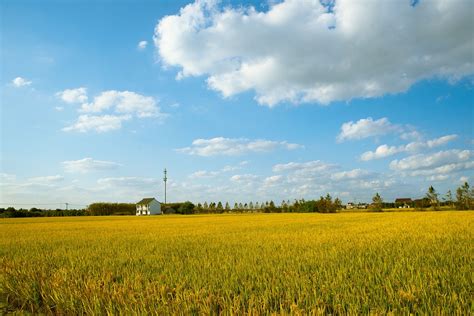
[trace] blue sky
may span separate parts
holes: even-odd
[[[337,0],[331,10],[316,1],[296,1],[273,2],[157,1],[5,1],[1,2],[1,181],[0,204],[36,204],[54,208],[65,202],[82,206],[97,201],[133,202],[145,196],[163,197],[162,170],[169,170],[168,195],[170,201],[259,201],[317,197],[330,193],[346,201],[367,201],[378,191],[387,202],[398,197],[422,197],[431,184],[442,194],[473,178],[474,68],[472,2],[453,0],[448,7],[439,1],[421,1],[412,7],[409,2],[386,2],[378,6]]]

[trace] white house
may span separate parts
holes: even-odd
[[[136,214],[137,216],[144,215],[154,215],[161,214],[161,204],[154,198],[144,198],[136,204]]]

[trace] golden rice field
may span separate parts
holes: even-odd
[[[388,313],[473,314],[474,212],[419,212],[332,214],[268,214],[126,217],[97,217],[0,219],[0,290],[3,302],[3,312],[20,310],[50,314],[255,314],[383,314]]]

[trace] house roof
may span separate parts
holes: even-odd
[[[155,198],[143,198],[142,200],[135,204],[142,205],[146,205],[150,204],[154,199],[155,201]]]

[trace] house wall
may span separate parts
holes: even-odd
[[[151,215],[156,215],[161,214],[161,205],[158,201],[154,200],[149,204],[149,210]]]
[[[158,201],[154,200],[147,205],[137,205],[136,208],[136,214],[137,216],[142,215],[156,215],[161,214],[161,205]]]

